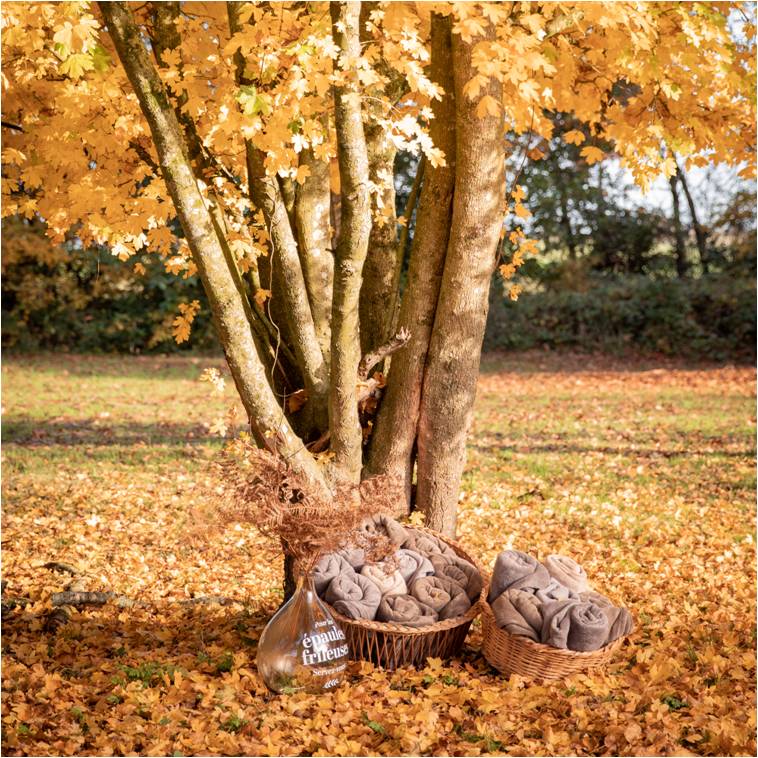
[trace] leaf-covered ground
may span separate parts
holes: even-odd
[[[3,363],[3,504],[2,559],[5,599],[24,598],[3,620],[2,748],[6,755],[114,755],[631,754],[755,754],[755,371],[751,368],[650,364],[566,355],[532,354],[485,359],[460,510],[459,538],[485,564],[502,548],[513,546],[541,556],[560,551],[581,560],[598,588],[624,600],[633,609],[639,628],[606,671],[544,685],[500,676],[480,657],[481,630],[476,623],[460,660],[390,673],[355,663],[347,683],[331,696],[269,697],[255,670],[256,640],[280,600],[280,563],[271,562],[251,530],[233,527],[205,545],[187,538],[188,523],[207,480],[207,461],[221,444],[208,430],[233,401],[231,383],[220,398],[196,380],[213,359],[68,357],[8,358]],[[49,597],[66,586],[72,577],[42,566],[51,560],[71,564],[84,571],[87,590],[111,590],[145,602],[145,606],[92,608],[56,625]],[[228,606],[180,602],[215,594],[239,601]]]

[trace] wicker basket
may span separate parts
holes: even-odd
[[[418,628],[413,628],[391,623],[349,618],[340,614],[327,604],[330,611],[346,635],[351,659],[368,661],[389,670],[408,665],[423,666],[429,656],[447,659],[456,655],[461,649],[472,621],[479,613],[486,598],[487,582],[483,581],[484,585],[480,597],[464,615]],[[432,530],[422,527],[412,527],[417,530],[431,534],[447,543],[461,557],[473,564],[485,579],[481,566],[474,560],[455,542]]]
[[[485,597],[481,600],[483,642],[482,652],[487,661],[495,668],[505,675],[518,674],[524,676],[546,680],[563,678],[575,673],[584,672],[605,665],[622,645],[624,638],[620,638],[596,651],[582,652],[557,648],[536,642],[526,637],[513,635],[498,627],[490,606]]]

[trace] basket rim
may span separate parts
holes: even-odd
[[[479,572],[482,579],[483,585],[479,597],[463,615],[437,622],[421,627],[410,627],[392,622],[380,622],[372,620],[350,618],[341,614],[322,598],[322,601],[336,620],[343,624],[362,628],[368,631],[415,636],[427,635],[432,633],[448,631],[471,622],[481,612],[482,606],[486,604],[486,596],[489,584],[487,575],[483,570],[479,562],[472,558],[458,542],[432,529],[423,526],[409,525],[412,529],[433,535],[447,544],[461,557],[472,563]]]
[[[483,637],[498,635],[508,638],[536,654],[548,653],[568,658],[584,659],[588,661],[614,651],[621,646],[623,642],[629,635],[624,635],[596,650],[590,651],[578,651],[556,647],[535,641],[525,636],[519,635],[514,635],[497,625],[491,606],[485,597],[481,602],[482,606]]]

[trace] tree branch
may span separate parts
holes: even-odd
[[[410,331],[405,328],[401,328],[389,341],[375,350],[368,353],[363,357],[359,365],[358,377],[361,382],[367,379],[372,368],[380,362],[406,345],[410,339],[411,335]]]

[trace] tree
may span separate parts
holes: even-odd
[[[660,171],[671,177],[678,169],[660,146],[696,165],[712,160],[754,163],[754,8],[738,3],[466,3],[87,3],[22,2],[3,5],[3,214],[41,215],[54,241],[74,231],[83,244],[102,243],[124,260],[145,249],[178,263],[177,271],[198,271],[225,355],[257,443],[284,457],[322,489],[378,471],[400,477],[408,502],[426,512],[429,524],[452,534],[491,281],[504,235],[515,248],[512,261],[500,269],[508,277],[535,245],[516,228],[506,227],[509,210],[523,218],[522,189],[506,183],[504,130],[549,141],[555,113],[570,114],[583,128],[566,134],[590,165],[603,157],[599,146],[608,142],[643,187]],[[406,289],[399,292],[405,239],[394,207],[393,162],[397,149],[424,153],[423,168]]]

